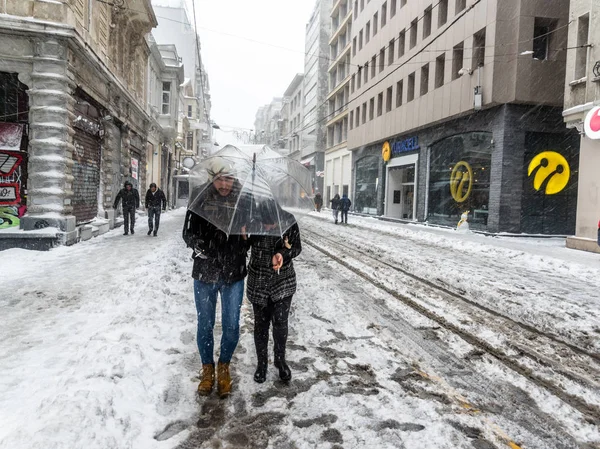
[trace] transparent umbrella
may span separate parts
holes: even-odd
[[[205,219],[228,235],[252,234],[257,235],[283,235],[296,221],[296,216],[307,213],[314,210],[314,204],[310,196],[312,189],[311,173],[299,162],[281,155],[265,145],[254,145],[238,146],[228,145],[212,156],[203,160],[190,172],[190,183],[191,191],[188,209]],[[214,180],[221,180],[225,186],[220,190]]]

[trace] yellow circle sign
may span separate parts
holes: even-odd
[[[551,151],[545,151],[535,156],[529,165],[528,170],[528,177],[533,176],[533,186],[536,191],[544,190],[546,195],[552,195],[561,192],[567,185],[570,179],[570,167],[566,159],[559,153]]]
[[[450,189],[452,197],[456,202],[461,203],[467,200],[472,190],[473,182],[473,174],[471,166],[466,161],[460,161],[453,168],[450,179]]]
[[[391,155],[392,153],[390,144],[386,141],[383,145],[382,150],[382,157],[385,162],[387,162],[391,159]]]

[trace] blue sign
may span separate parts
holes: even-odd
[[[396,141],[392,146],[392,155],[397,155],[401,153],[406,152],[412,151],[420,149],[420,148],[417,136],[405,139],[401,141]]]

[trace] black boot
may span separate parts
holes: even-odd
[[[285,360],[285,358],[279,358],[275,360],[274,364],[276,368],[278,368],[279,372],[279,376],[281,380],[286,382],[290,380],[292,376],[291,371]]]
[[[150,236],[153,231],[152,230],[151,228],[147,233],[148,236]]]
[[[260,383],[264,383],[266,379],[266,378],[268,363],[266,360],[260,360],[257,365],[256,372],[255,370],[254,378],[255,382]]]

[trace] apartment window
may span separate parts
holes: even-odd
[[[438,27],[441,27],[446,24],[448,15],[448,0],[442,0],[439,2],[438,9]]]
[[[355,36],[353,39],[353,56],[356,56],[357,48],[357,39]]]
[[[392,110],[393,98],[393,86],[391,86],[387,89],[386,98],[386,112],[390,112]]]
[[[456,0],[455,7],[455,13],[457,14],[466,8],[466,0]]]
[[[359,67],[356,76],[357,74],[357,89],[360,89],[362,84],[362,67]]]
[[[402,58],[404,56],[405,52],[405,30],[403,30],[399,33],[398,44],[398,58]]]
[[[356,110],[356,116],[355,114],[356,120],[355,127],[359,127],[360,125],[360,105]]]
[[[362,12],[364,9],[365,2],[364,0],[360,0],[360,11]]]
[[[425,10],[423,18],[423,39],[425,39],[431,34],[432,20],[432,7],[430,6]]]
[[[390,5],[390,18],[392,18],[396,15],[397,1],[398,0],[391,0]]]
[[[378,102],[377,115],[378,117],[382,115],[383,113],[383,92],[378,94]]]
[[[378,13],[375,13],[373,17],[373,36],[375,36],[377,34],[378,30],[378,22],[379,18],[378,17]]]
[[[395,55],[395,39],[393,39],[389,42],[388,51],[388,65],[390,66],[393,64]]]
[[[400,81],[396,83],[396,107],[400,107],[402,105],[403,99],[403,80]]]
[[[584,78],[587,74],[587,63],[588,47],[584,47],[588,45],[589,25],[589,14],[587,14],[578,18],[577,38],[577,46],[580,47],[576,49],[575,74],[575,81]]]
[[[369,42],[370,41],[371,27],[370,22],[367,22],[365,30],[365,44]]]
[[[415,72],[414,72],[408,76],[408,85],[407,98],[407,102],[413,101],[415,97]]]
[[[376,75],[376,56],[375,54],[372,58],[371,63],[371,79],[373,79]]]
[[[429,85],[429,64],[427,64],[421,68],[421,78],[420,91],[420,95],[423,96],[427,94]]]
[[[460,77],[459,71],[463,68],[464,44],[464,42],[459,43],[461,44],[456,45],[453,49],[452,73],[452,81]]]
[[[436,58],[435,81],[435,88],[438,88],[444,85],[445,73],[445,52]]]
[[[484,28],[475,34],[473,38],[473,53],[472,58],[473,62],[472,67],[473,69],[481,67],[485,64],[485,57],[486,35],[486,29]]]
[[[194,117],[193,116],[193,107],[192,105],[188,105],[187,117],[190,118]]]
[[[353,74],[351,80],[351,93],[354,93],[355,89],[356,76],[357,75]]]
[[[411,49],[415,47],[417,42],[417,35],[418,19],[416,19],[411,22],[410,33],[410,38],[409,49]]]
[[[369,63],[367,62],[364,67],[364,80],[365,86],[367,83],[369,78],[368,77],[368,73],[369,73],[368,69],[369,67]]]
[[[188,132],[186,138],[186,150],[189,151],[193,151],[193,132]]]
[[[349,118],[349,125],[350,129],[353,129],[354,121],[354,111],[350,111]]]
[[[366,123],[367,115],[367,103],[365,102],[362,107],[362,124],[364,124]]]
[[[375,100],[376,99],[372,98],[370,99],[369,108],[369,119],[370,121],[374,119]]]
[[[385,66],[385,47],[380,50],[379,61],[379,71],[380,73],[384,70]]]
[[[407,4],[407,0],[400,0],[400,6],[401,8],[405,6]]]
[[[536,16],[534,23],[533,53],[533,59],[544,60],[549,59],[549,46],[551,35],[555,28],[557,21],[553,19],[543,18],[537,18]]]
[[[163,82],[162,85],[162,114],[170,114],[170,108],[171,86],[171,82]]]
[[[359,35],[359,50],[362,50],[363,46],[363,30],[360,30]]]
[[[383,28],[387,23],[387,2],[386,2],[384,3],[383,3],[381,11],[381,28]]]
[[[355,0],[354,5],[354,19],[356,19],[358,15],[358,0]]]

